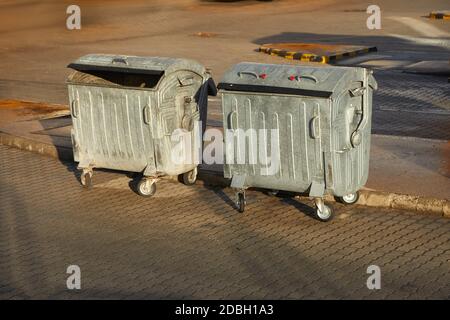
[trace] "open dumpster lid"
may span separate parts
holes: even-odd
[[[145,57],[122,55],[100,54],[90,54],[81,57],[68,65],[68,67],[78,71],[114,71],[126,73],[143,74],[157,74],[170,73],[179,70],[189,70],[202,75],[206,72],[204,67],[195,61],[186,59],[159,57]]]
[[[318,67],[291,65],[263,64],[247,62],[243,62],[236,65],[229,71],[224,76],[218,86],[219,89],[234,91],[242,91],[266,93],[286,94],[310,96],[321,97],[326,98],[331,97],[339,83],[348,75],[354,78],[357,68],[339,67]]]

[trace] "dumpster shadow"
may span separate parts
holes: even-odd
[[[206,201],[202,204],[214,210],[214,214],[219,215],[226,221],[226,226],[221,232],[217,232],[217,240],[221,241],[222,232],[232,236],[224,236],[222,244],[226,246],[228,252],[232,252],[232,258],[239,266],[240,273],[247,274],[255,289],[251,294],[244,289],[237,283],[232,290],[228,290],[223,298],[228,299],[293,299],[303,297],[304,290],[310,290],[310,270],[314,270],[314,275],[326,284],[327,289],[336,297],[343,297],[347,294],[344,289],[335,282],[333,274],[330,270],[324,270],[323,265],[304,254],[302,246],[288,237],[296,229],[299,233],[310,225],[321,223],[309,219],[303,220],[301,224],[285,227],[291,230],[287,235],[282,232],[286,229],[280,228],[280,233],[274,231],[278,220],[283,220],[284,214],[278,212],[279,217],[272,221],[275,225],[272,230],[274,234],[262,231],[267,224],[266,220],[261,223],[248,212],[248,214],[238,214],[233,202],[223,188],[204,186],[232,207],[232,211],[228,210],[217,212],[215,201]],[[304,204],[292,199],[293,193],[283,193],[277,196],[281,201],[294,206],[307,215],[311,215],[312,209]],[[324,225],[322,233],[326,234],[331,225]],[[259,212],[259,215],[271,214],[270,209],[263,213]],[[260,190],[252,187],[252,191],[262,192]],[[293,275],[285,278],[286,273]],[[255,288],[266,288],[266,290],[259,290]],[[267,283],[272,283],[268,288]]]
[[[309,217],[316,219],[315,212],[315,208],[311,206],[301,202],[294,197],[298,196],[302,196],[307,194],[301,193],[281,190],[277,190],[275,195],[271,190],[256,188],[251,189],[265,194],[269,197],[273,197],[277,198],[281,202],[287,204],[296,208],[300,212]]]
[[[205,183],[204,188],[211,191],[222,200],[223,200],[223,202],[233,209],[236,210],[236,206],[235,201],[232,200],[224,191],[225,188],[217,186],[210,185]]]
[[[131,179],[128,184],[129,187],[131,191],[140,196],[137,189],[137,186],[139,182],[142,178],[142,174],[134,172],[125,172],[126,176]],[[110,170],[112,173],[113,171],[114,170]],[[118,172],[116,171],[114,171],[114,172]]]
[[[61,160],[60,158],[60,163],[63,164],[68,172],[72,173],[75,178],[80,185],[81,185],[81,171],[77,169],[77,164],[74,162],[70,162],[67,160]]]
[[[317,220],[315,214],[315,208],[299,201],[294,198],[300,194],[298,193],[280,190],[275,195],[271,194],[271,190],[256,188],[250,188],[246,190],[249,190],[265,194],[268,197],[274,197],[278,199],[283,203],[290,205],[296,208],[300,212],[309,217]],[[236,202],[223,190],[226,188],[210,185],[206,185],[205,183],[204,188],[211,191],[227,205],[234,210],[237,210]]]
[[[283,198],[282,198],[281,202],[285,203],[294,207],[300,212],[309,217],[318,220],[315,216],[315,209],[312,207],[306,204],[301,202],[294,198],[291,198],[285,197]]]
[[[315,209],[309,205],[299,201],[300,200],[294,198],[297,196],[302,196],[307,194],[303,193],[279,190],[273,195],[273,191],[264,189],[265,190],[258,190],[259,192],[263,192],[268,196],[277,198],[281,202],[294,207],[300,212],[309,217],[316,219],[315,214]]]

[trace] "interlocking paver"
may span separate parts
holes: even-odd
[[[321,223],[308,216],[306,205],[313,204],[306,199],[304,205],[297,199],[270,197],[260,192],[249,191],[250,204],[245,214],[239,214],[233,207],[234,194],[232,190],[200,185],[189,187],[170,181],[159,181],[157,194],[150,200],[135,195],[127,183],[132,180],[125,173],[95,170],[93,190],[87,191],[80,187],[75,165],[6,147],[0,146],[0,299],[55,298],[73,299],[90,298],[156,299],[161,298],[291,299],[334,298],[376,299],[381,298],[433,298],[448,299],[450,290],[450,220],[432,216],[357,206],[349,207],[336,204],[337,218],[329,223]],[[66,269],[69,264],[79,264],[82,274],[82,290],[74,292],[65,288]],[[382,273],[382,289],[376,292],[368,290],[366,268],[372,264],[380,265]]]
[[[403,73],[395,71],[377,71],[375,76],[379,84],[379,88],[374,94],[374,107],[372,128],[374,133],[404,136],[410,136],[435,139],[450,139],[450,132],[448,129],[450,125],[450,103],[448,85],[442,78],[428,75],[420,75]]]

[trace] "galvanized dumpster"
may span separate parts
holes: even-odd
[[[142,173],[143,177],[137,185],[137,192],[143,196],[152,196],[156,190],[155,182],[161,177],[167,175],[180,175],[185,184],[195,184],[197,172],[197,163],[179,163],[173,161],[172,152],[176,144],[171,137],[177,129],[182,129],[194,141],[201,141],[202,130],[206,124],[207,104],[208,93],[215,94],[215,85],[204,67],[192,60],[157,57],[119,56],[115,55],[92,54],[81,57],[67,67],[76,70],[67,78],[69,99],[73,124],[72,137],[74,158],[82,172],[81,181],[84,186],[91,187],[93,168],[104,168]],[[197,120],[202,120],[203,128],[198,129]],[[193,149],[196,143],[191,143]]]
[[[358,201],[358,191],[365,183],[368,177],[371,126],[372,92],[378,87],[370,71],[363,68],[337,67],[316,67],[292,65],[274,65],[243,62],[236,65],[225,74],[218,87],[222,96],[223,122],[226,142],[224,172],[225,177],[232,179],[231,186],[237,189],[237,205],[240,212],[245,210],[245,189],[251,187],[306,193],[315,198],[317,218],[327,222],[332,216],[332,209],[323,203],[323,196],[328,193],[338,197],[342,202],[350,204]]]

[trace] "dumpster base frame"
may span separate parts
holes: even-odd
[[[325,185],[319,182],[313,181],[311,185],[309,193],[309,197],[314,199],[315,207],[315,218],[323,222],[327,222],[334,218],[334,211],[332,207],[325,204],[324,200],[325,192]],[[241,175],[237,174],[232,176],[230,187],[235,190],[236,198],[235,205],[236,203],[237,210],[241,213],[245,212],[246,200],[246,190],[251,187],[246,184],[246,175]],[[272,193],[276,195],[280,190],[272,190]]]

